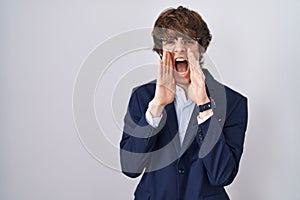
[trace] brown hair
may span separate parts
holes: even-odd
[[[170,33],[172,31],[180,34],[197,40],[200,45],[199,51],[206,51],[207,48],[212,38],[210,32],[206,23],[198,13],[192,10],[179,6],[177,9],[173,8],[168,9],[162,12],[159,16],[154,25],[152,33],[154,44],[153,51],[156,51],[160,55],[162,55],[162,38],[168,36]]]

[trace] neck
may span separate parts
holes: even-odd
[[[176,85],[180,87],[184,90],[186,96],[187,98],[187,95],[188,85],[176,83]]]

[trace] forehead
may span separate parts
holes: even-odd
[[[164,38],[167,37],[174,37],[179,38],[177,37],[185,38],[189,38],[191,39],[195,37],[194,35],[187,30],[189,29],[187,29],[183,31],[179,31],[171,29],[162,28],[158,28],[157,31],[157,32],[159,36]]]

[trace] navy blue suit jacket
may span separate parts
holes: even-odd
[[[212,77],[208,71],[204,69],[206,80],[207,92],[210,97],[214,99],[216,106],[213,111],[213,116],[202,124],[198,125],[197,120],[198,111],[196,105],[190,120],[182,146],[179,142],[177,118],[174,103],[167,105],[163,113],[163,117],[158,127],[154,128],[147,123],[145,115],[149,102],[153,99],[155,91],[155,81],[138,87],[134,89],[129,102],[128,109],[124,121],[124,128],[120,146],[121,165],[123,173],[133,178],[143,174],[135,192],[135,200],[229,200],[224,187],[233,181],[238,171],[240,159],[243,151],[244,138],[247,125],[247,98],[218,82]]]

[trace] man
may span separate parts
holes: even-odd
[[[157,80],[135,88],[131,96],[124,122],[124,129],[120,144],[121,164],[123,173],[130,177],[137,177],[143,174],[135,192],[135,200],[153,199],[158,200],[225,200],[229,199],[224,187],[233,181],[238,171],[240,159],[243,151],[244,138],[247,125],[247,99],[238,93],[216,81],[206,69],[202,69],[200,62],[211,40],[211,35],[207,25],[198,13],[180,6],[176,9],[169,9],[161,13],[155,23],[153,31],[154,46],[153,50],[157,52],[161,58],[158,65],[158,75]]]

